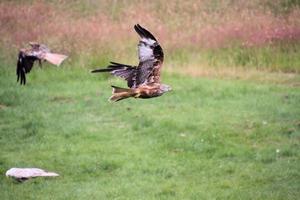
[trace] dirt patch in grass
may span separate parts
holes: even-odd
[[[5,109],[9,106],[2,104],[0,104],[0,105],[0,110]]]
[[[65,103],[69,103],[74,102],[74,99],[70,98],[72,97],[60,96],[56,96],[54,97],[53,97],[49,100],[52,102]]]

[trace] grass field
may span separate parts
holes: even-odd
[[[299,199],[300,195],[300,5],[299,0],[224,0],[220,1],[202,0],[169,1],[125,0],[120,1],[96,0],[50,0],[11,1],[3,0],[0,4],[0,194],[0,200],[21,199],[170,199],[255,199],[264,200]],[[105,67],[110,60],[134,65],[138,62],[136,48],[138,37],[132,28],[135,23],[140,23],[155,35],[164,49],[165,57],[162,80],[174,90],[158,98],[143,100],[129,99],[115,103],[106,101],[111,94],[110,84],[125,86],[124,81],[104,75],[89,74],[89,70],[98,66]],[[70,57],[58,68],[45,64],[42,70],[36,65],[28,76],[26,87],[16,83],[15,67],[18,49],[25,46],[30,40],[47,44],[54,52],[66,54]],[[10,167],[38,167],[61,174],[58,178],[38,178],[19,183],[3,175]]]
[[[297,199],[300,194],[300,118],[300,89],[292,84],[278,84],[271,81],[264,83],[258,81],[244,80],[204,78],[164,74],[164,82],[172,85],[174,91],[156,99],[144,100],[133,99],[110,104],[107,99],[110,95],[110,84],[122,84],[118,79],[106,79],[89,73],[87,69],[79,68],[54,68],[47,66],[42,69],[35,68],[28,77],[28,84],[24,87],[17,85],[14,71],[1,68],[0,79],[0,120],[0,173],[0,199]],[[39,167],[59,173],[61,177],[52,179],[36,179],[20,184],[7,178],[3,175],[9,167]],[[300,83],[297,74],[292,82]],[[278,74],[284,79],[286,74]],[[271,75],[265,74],[266,78]]]

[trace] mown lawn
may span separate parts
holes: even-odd
[[[9,70],[0,66],[0,199],[168,199],[298,199],[300,195],[300,88],[289,85],[238,80],[221,80],[210,78],[193,78],[186,76],[164,74],[164,82],[173,86],[173,91],[159,98],[146,100],[132,99],[110,104],[107,100],[111,93],[110,84],[123,85],[122,81],[115,79],[106,79],[98,75],[91,75],[87,69],[81,69],[45,67],[41,70],[36,66],[28,77],[28,83],[25,87],[17,84],[14,69]],[[5,171],[12,167],[37,167],[60,173],[60,178],[39,178],[20,183],[5,177]]]

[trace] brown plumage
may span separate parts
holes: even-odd
[[[134,28],[141,38],[138,45],[138,50],[139,62],[138,66],[134,66],[117,63],[113,62],[104,69],[98,69],[91,71],[92,73],[101,72],[109,72],[113,75],[125,79],[129,88],[127,89],[113,86],[113,94],[110,98],[111,101],[118,101],[127,98],[131,97],[138,98],[149,98],[156,97],[160,96],[166,92],[171,90],[170,86],[160,83],[160,74],[162,66],[164,59],[164,54],[162,49],[160,45],[156,39],[149,31],[137,24]]]
[[[33,42],[29,42],[30,47],[25,49],[20,49],[18,57],[17,67],[16,70],[17,78],[17,82],[20,81],[20,84],[26,84],[26,73],[30,72],[33,66],[35,61],[38,61],[41,67],[42,60],[43,61],[47,61],[52,64],[59,66],[67,57],[67,56],[60,54],[51,53],[50,49],[46,46],[46,45]]]

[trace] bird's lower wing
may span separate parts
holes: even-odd
[[[111,62],[111,64],[106,67],[108,68],[96,69],[91,71],[92,73],[103,72],[110,72],[112,75],[125,79],[127,82],[128,87],[132,87],[137,84],[135,84],[136,80],[135,75],[136,77],[136,68],[138,67],[129,65],[113,62]]]

